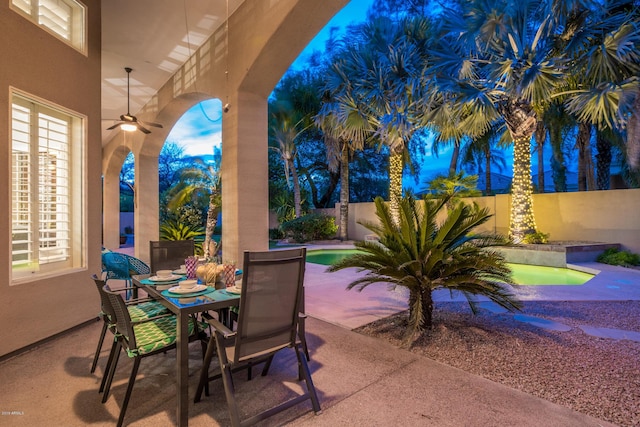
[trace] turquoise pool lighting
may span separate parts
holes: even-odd
[[[593,275],[575,270],[564,268],[549,267],[519,264],[507,264],[512,268],[514,282],[519,285],[582,285],[593,277]],[[347,256],[358,252],[354,249],[321,249],[307,251],[307,262],[325,265],[331,265]]]

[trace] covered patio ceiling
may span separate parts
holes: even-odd
[[[133,70],[130,77],[130,111],[135,115],[186,61],[226,20],[245,0],[137,0],[133,2],[126,0],[110,0],[101,2],[102,24],[102,77],[102,141],[103,147],[120,129],[109,131],[105,130],[110,126],[123,114],[127,111],[127,77],[124,68],[130,66]]]

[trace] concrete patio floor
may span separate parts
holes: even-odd
[[[266,426],[277,425],[314,426],[387,426],[399,424],[413,426],[605,426],[610,424],[502,385],[394,347],[382,341],[353,332],[353,328],[406,309],[406,296],[401,292],[389,292],[385,285],[373,285],[361,292],[345,290],[347,284],[358,275],[354,270],[326,273],[326,266],[308,263],[305,280],[308,342],[311,352],[310,366],[323,411],[320,415],[314,415],[308,403],[294,407],[262,424]],[[111,397],[102,405],[97,390],[108,353],[108,344],[103,350],[98,370],[92,375],[89,371],[101,325],[96,321],[0,363],[0,426],[109,426],[116,422],[131,364],[122,356]],[[133,426],[175,426],[174,351],[143,360],[124,423]],[[603,271],[586,285],[565,287],[548,286],[525,289],[520,297],[527,300],[640,300],[640,271],[598,264],[585,267],[597,268]],[[298,387],[292,351],[277,356],[269,376],[246,381],[246,373],[240,372],[234,377],[242,409],[248,415],[291,394]],[[191,426],[230,425],[221,382],[213,382],[211,395],[189,409]],[[190,391],[194,392],[201,363],[199,346],[194,342],[190,357]]]

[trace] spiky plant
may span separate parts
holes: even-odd
[[[194,240],[195,253],[202,253],[203,249],[203,242],[205,234],[205,229],[202,227],[198,227],[173,220],[168,220],[160,225],[160,238],[163,240]]]
[[[472,234],[474,230],[490,218],[489,210],[479,208],[477,204],[469,205],[458,202],[447,213],[446,204],[451,197],[446,196],[436,199],[424,199],[422,204],[411,195],[405,195],[399,202],[399,222],[394,221],[388,205],[379,197],[375,199],[376,212],[379,222],[360,222],[379,237],[379,242],[359,241],[355,243],[358,252],[329,267],[329,272],[353,267],[368,273],[349,284],[347,288],[361,290],[373,283],[389,283],[391,291],[399,286],[409,289],[409,325],[405,335],[405,344],[410,344],[418,334],[432,326],[433,301],[432,292],[437,289],[449,289],[453,295],[459,293],[466,298],[474,314],[477,310],[478,296],[483,296],[510,311],[519,310],[521,305],[506,287],[504,283],[512,283],[511,272],[502,255],[491,247],[507,244],[506,239],[498,235],[480,233]]]

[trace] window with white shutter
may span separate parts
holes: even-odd
[[[49,274],[83,265],[81,251],[83,214],[82,195],[82,182],[83,144],[82,119],[78,116],[13,92],[11,105],[12,191],[12,264],[13,280],[43,274]]]
[[[11,0],[12,9],[24,16],[31,21],[78,50],[86,54],[85,28],[86,14],[85,7],[80,3],[74,0]]]

